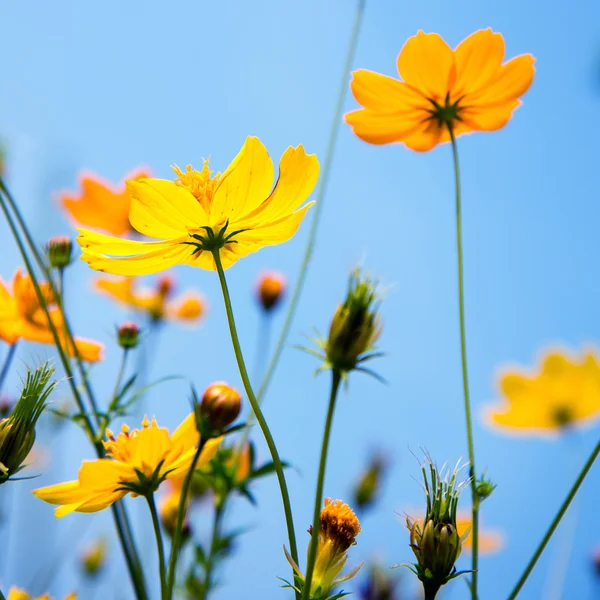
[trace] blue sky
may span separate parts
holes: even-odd
[[[535,82],[509,125],[497,133],[461,137],[459,145],[463,173],[465,274],[468,345],[478,468],[485,468],[499,487],[483,508],[484,524],[505,533],[505,550],[481,562],[482,598],[505,599],[574,478],[574,465],[581,464],[597,440],[597,427],[563,440],[512,439],[488,430],[479,419],[483,406],[496,398],[497,370],[508,364],[532,365],[545,347],[562,346],[576,350],[599,343],[600,327],[598,163],[600,140],[595,130],[599,105],[600,4],[584,0],[575,9],[565,3],[517,2],[406,3],[386,0],[368,2],[354,66],[394,75],[396,57],[405,40],[419,29],[438,32],[453,46],[476,29],[490,26],[505,36],[508,57],[529,51],[537,57]],[[199,165],[209,155],[215,168],[223,171],[248,135],[259,135],[276,161],[287,146],[301,143],[322,160],[354,13],[352,0],[291,2],[224,0],[217,2],[56,2],[4,3],[0,9],[4,29],[0,40],[4,92],[0,97],[0,133],[8,149],[8,179],[41,245],[51,235],[72,232],[54,201],[59,190],[76,188],[79,170],[88,169],[116,182],[135,165],[148,164],[161,177],[168,177],[170,163]],[[386,450],[394,462],[377,512],[366,517],[349,565],[377,554],[386,565],[411,560],[407,534],[397,513],[419,504],[418,467],[410,452],[424,446],[441,462],[467,456],[462,410],[456,287],[453,181],[450,149],[445,145],[421,156],[398,146],[373,147],[359,141],[342,125],[313,263],[289,341],[300,344],[315,326],[323,332],[344,292],[348,270],[358,263],[381,278],[388,291],[382,309],[385,328],[380,345],[389,355],[373,366],[391,382],[387,387],[357,374],[339,401],[325,492],[344,499],[372,448]],[[288,475],[298,531],[308,528],[328,386],[327,375],[314,379],[315,359],[287,347],[264,407],[282,455],[296,466]],[[75,536],[77,548],[110,525],[109,514],[74,516],[59,522],[27,493],[31,487],[73,477],[82,457],[92,455],[81,434],[69,426],[40,436],[52,443],[53,460],[37,482],[10,486],[9,499],[17,508],[11,536],[17,548],[1,575],[4,586],[31,582],[32,561],[60,551]],[[200,288],[211,305],[202,329],[189,331],[173,325],[164,329],[154,349],[153,377],[181,373],[201,389],[220,378],[240,387],[215,275],[185,267],[174,271],[181,288]],[[233,561],[224,568],[215,600],[237,599],[251,588],[253,597],[283,597],[275,577],[289,575],[280,547],[287,538],[275,480],[257,485],[258,510],[238,501],[227,525],[248,527]],[[253,365],[259,319],[252,295],[256,274],[268,267],[295,279],[308,231],[307,222],[290,243],[249,256],[228,272],[242,343]],[[68,300],[78,333],[105,341],[107,360],[95,369],[98,392],[108,394],[119,363],[111,332],[126,314],[90,291],[91,272],[80,262],[69,274]],[[567,568],[568,597],[591,598],[600,593],[589,566],[591,550],[600,543],[596,505],[600,476],[596,469],[585,483],[577,502],[577,540]],[[187,410],[187,384],[173,381],[156,389],[147,406],[167,426],[175,426]],[[543,598],[561,543],[553,543],[520,597],[531,600]],[[0,275],[8,278],[20,261],[5,228],[1,226]],[[80,585],[75,566],[66,558],[50,591],[57,596]],[[466,598],[466,585],[459,579],[445,597]],[[51,351],[23,345],[21,361]],[[199,536],[207,534],[208,507],[199,513]],[[135,500],[129,503],[140,525],[146,517]],[[114,561],[108,576],[125,577]],[[19,380],[15,372],[7,387],[14,390]],[[556,540],[568,538],[568,530],[560,528]],[[256,431],[261,456],[268,454]],[[281,324],[282,311],[275,317],[274,330]],[[130,597],[125,582],[119,597]],[[345,109],[356,106],[349,96]]]

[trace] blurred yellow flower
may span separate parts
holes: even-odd
[[[154,321],[160,321],[164,319],[186,321],[190,322],[199,321],[206,310],[206,302],[200,294],[193,292],[188,292],[175,299],[171,299],[174,287],[173,278],[167,275],[163,275],[157,279],[154,289],[136,289],[136,282],[133,277],[121,278],[97,277],[94,282],[96,289],[123,304],[137,310],[145,313]]]
[[[145,495],[155,491],[165,479],[175,478],[188,471],[193,460],[200,437],[196,428],[195,416],[192,412],[170,436],[166,428],[159,428],[154,418],[150,424],[144,417],[141,430],[130,430],[125,424],[116,438],[110,430],[106,430],[108,440],[103,442],[109,458],[83,462],[78,474],[78,480],[33,490],[34,495],[49,503],[59,505],[54,514],[59,518],[73,512],[96,512],[104,509],[130,492],[132,496]],[[215,455],[222,438],[216,438],[207,441],[198,461],[197,467],[207,464]]]
[[[131,201],[129,194],[126,189],[124,181],[152,177],[148,168],[138,168],[126,176],[120,185],[116,187],[93,174],[82,175],[80,179],[81,191],[77,196],[64,191],[60,196],[60,201],[73,221],[77,224],[105,231],[115,235],[123,235],[133,231],[129,219],[129,213]]]
[[[12,283],[12,292],[0,277],[0,338],[9,344],[15,344],[19,339],[46,344],[54,344],[54,338],[45,313],[40,304],[31,278],[18,269],[15,273]],[[40,287],[45,300],[48,305],[51,319],[61,339],[63,348],[67,349],[70,356],[74,356],[74,347],[66,341],[64,331],[64,322],[60,309],[56,307],[49,283],[41,283]],[[101,360],[103,347],[100,343],[82,338],[76,337],[75,344],[83,361],[93,362]]]
[[[516,57],[503,64],[505,49],[503,36],[487,29],[475,32],[460,43],[453,51],[438,34],[419,32],[407,41],[397,58],[397,67],[401,80],[366,70],[354,70],[351,88],[356,100],[364,107],[349,113],[344,117],[359,138],[374,145],[399,142],[416,151],[429,151],[438,144],[450,141],[449,127],[456,136],[475,131],[495,131],[506,125],[513,112],[521,103],[519,99],[530,87],[534,74],[534,57],[528,54]]]
[[[503,373],[499,383],[504,400],[500,406],[489,406],[485,417],[490,425],[507,433],[536,434],[544,435],[558,433],[570,426],[587,423],[600,418],[600,366],[596,354],[590,351],[586,352],[579,358],[572,357],[561,351],[551,351],[543,357],[541,366],[534,373],[517,370],[510,370]]]
[[[34,599],[33,597],[23,590],[13,587],[9,590],[7,600],[53,600],[49,594],[45,594]],[[73,593],[66,596],[64,600],[75,600],[77,595]]]
[[[266,149],[256,137],[248,137],[242,149],[223,174],[218,173],[213,176],[206,160],[201,171],[194,170],[189,165],[184,173],[175,165],[176,182],[159,179],[144,179],[127,182],[132,201],[129,216],[131,224],[140,233],[161,240],[153,242],[125,240],[80,229],[78,241],[83,250],[82,258],[92,269],[125,276],[150,274],[163,271],[176,264],[187,264],[209,270],[216,270],[212,252],[218,248],[223,267],[228,268],[239,259],[265,246],[283,243],[294,235],[311,203],[301,206],[313,190],[319,174],[319,164],[315,155],[307,155],[302,146],[288,148],[281,158],[277,183],[273,190],[274,168]]]
[[[104,567],[107,561],[107,543],[105,539],[97,539],[87,546],[82,553],[80,559],[81,568],[86,575],[92,577],[97,575]]]

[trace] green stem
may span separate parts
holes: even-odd
[[[441,587],[440,585],[431,581],[426,581],[428,582],[423,582],[424,596],[424,600],[435,600],[437,594]]]
[[[230,297],[226,280],[218,249],[213,251],[214,260],[222,290],[233,347],[242,381],[250,404],[264,436],[272,458],[280,489],[285,516],[291,555],[295,562],[298,563],[298,555],[290,499],[283,468],[277,448],[270,430],[251,385],[245,364],[236,328]]]
[[[17,339],[15,342],[10,345],[0,373],[0,390],[1,392],[6,377],[15,355],[18,341]]]
[[[341,79],[326,151],[322,173],[309,235],[299,274],[294,289],[281,332],[270,362],[257,393],[258,402],[262,402],[279,360],[286,342],[303,287],[314,249],[317,231],[321,216],[335,150],[339,127],[342,120],[343,107],[348,88],[349,73],[354,57],[365,7],[367,0],[358,0],[353,27],[342,72]]]
[[[182,540],[182,535],[185,516],[192,479],[199,459],[208,439],[201,438],[189,469],[185,477],[182,488],[178,509],[175,529],[173,534],[168,569],[166,588],[167,591],[166,600],[171,600],[175,583],[176,567]]]
[[[1,590],[0,588],[0,600],[6,600],[4,595]]]
[[[12,216],[5,201],[9,202],[18,219],[24,233],[34,254],[42,264],[42,271],[45,272],[45,268],[24,222],[16,206],[1,177],[0,178],[0,206],[18,247],[35,290],[38,301],[46,317],[63,367],[77,406],[82,416],[84,427],[89,438],[92,442],[99,458],[104,457],[104,449],[102,443],[98,441],[94,427],[87,413],[81,396],[73,375],[70,362],[61,342],[56,326],[52,320],[33,267]],[[128,565],[132,564],[135,568],[130,570],[130,575],[139,600],[145,600],[147,596],[145,590],[139,558],[134,546],[129,523],[126,517],[117,518],[117,513],[113,512],[123,549],[128,559]],[[132,543],[128,543],[122,535],[123,531],[128,531]]]
[[[591,469],[596,459],[600,453],[600,442],[599,440],[594,449],[576,479],[572,487],[538,546],[518,582],[508,598],[508,600],[514,600],[518,595],[529,576],[533,570],[538,560],[573,500],[585,478]]]
[[[218,502],[215,508],[215,513],[210,547],[206,565],[204,587],[204,594],[201,600],[207,600],[209,593],[211,590],[211,579],[214,566],[214,561],[217,551],[217,546],[220,540],[220,532],[222,521],[224,515],[225,499]]]
[[[458,280],[459,302],[460,330],[462,373],[464,396],[464,402],[469,460],[470,481],[472,496],[472,570],[471,593],[472,600],[477,600],[478,570],[478,546],[479,538],[478,534],[479,500],[477,489],[477,484],[470,397],[469,392],[467,361],[465,316],[464,301],[463,268],[463,258],[461,220],[461,191],[459,161],[456,140],[451,124],[447,124],[451,140],[455,175],[457,252],[458,262]]]
[[[335,406],[341,378],[340,372],[335,368],[332,372],[332,379],[331,390],[328,409],[323,436],[316,490],[311,538],[310,543],[307,561],[307,565],[302,596],[302,600],[309,600],[311,584],[316,560],[318,540],[320,527],[320,519],[321,507],[323,499],[323,491],[328,451]]]
[[[159,564],[159,568],[161,591],[161,599],[166,600],[167,596],[166,573],[165,556],[164,547],[156,505],[154,497],[154,493],[149,493],[146,498],[150,511],[157,545]]]

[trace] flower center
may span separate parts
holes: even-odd
[[[349,506],[345,504],[340,500],[331,501],[328,497],[325,501],[325,507],[321,510],[320,531],[323,541],[332,543],[335,553],[339,555],[343,553],[356,543],[355,538],[361,530],[359,520]]]
[[[450,98],[450,94],[449,91],[446,95],[444,103],[440,103],[435,100],[430,98],[428,99],[432,106],[428,111],[430,115],[429,120],[435,120],[440,127],[450,127],[455,120],[461,120],[460,115],[460,108],[459,104],[462,99],[462,97],[453,102]]]
[[[552,415],[553,420],[556,426],[562,428],[567,426],[574,421],[575,417],[574,413],[571,407],[565,402],[565,403],[557,405],[553,410]]]
[[[213,172],[209,167],[209,160],[204,160],[202,171],[194,170],[191,165],[187,165],[184,173],[175,163],[171,168],[178,177],[174,180],[176,184],[188,190],[199,202],[207,213],[209,212],[215,189],[221,175],[218,171],[212,178],[211,176]]]

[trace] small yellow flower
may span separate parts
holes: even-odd
[[[473,33],[452,50],[438,34],[419,32],[407,41],[397,58],[397,67],[401,80],[363,69],[353,72],[351,88],[356,99],[364,108],[348,113],[345,118],[357,136],[368,143],[379,144],[399,142],[416,151],[429,151],[438,144],[450,141],[449,127],[456,136],[475,131],[495,131],[506,125],[515,109],[521,104],[520,98],[530,87],[534,74],[534,58],[529,54],[518,56],[503,64],[505,49],[504,40],[501,34],[485,29]]]
[[[102,230],[115,235],[122,235],[130,233],[132,229],[129,219],[129,213],[131,200],[123,181],[117,188],[94,174],[83,174],[80,179],[81,191],[78,196],[67,192],[60,194],[60,202],[76,224]],[[138,168],[126,176],[124,180],[130,180],[151,177],[150,171],[146,168]]]
[[[34,599],[33,597],[23,590],[15,587],[12,587],[9,591],[8,595],[7,600],[53,600],[49,594],[45,594]],[[66,596],[64,600],[75,600],[77,595],[73,593]]]
[[[14,344],[20,339],[46,344],[54,344],[54,338],[45,313],[40,304],[32,280],[19,269],[15,273],[12,283],[12,292],[0,277],[0,338],[10,344]],[[62,338],[62,347],[68,349],[70,356],[74,356],[74,348],[64,338],[64,321],[60,310],[56,305],[49,283],[41,283],[40,287],[45,300],[48,305],[51,319],[58,333]],[[103,346],[97,342],[83,338],[75,337],[75,343],[82,359],[89,362],[95,362],[102,359]]]
[[[73,512],[96,512],[104,509],[129,493],[135,496],[154,492],[164,480],[175,478],[187,472],[193,460],[200,437],[197,430],[195,417],[192,412],[170,436],[166,428],[159,427],[154,419],[150,423],[144,418],[141,430],[131,430],[125,425],[116,437],[107,429],[107,440],[103,442],[109,458],[83,462],[78,475],[78,480],[33,490],[34,495],[46,502],[61,506],[54,512],[58,518]],[[222,438],[216,438],[207,441],[198,461],[197,467],[207,464],[216,453]]]
[[[198,322],[206,311],[206,301],[199,293],[188,292],[175,299],[171,299],[174,288],[174,283],[172,277],[164,275],[158,278],[153,289],[136,290],[136,282],[133,277],[119,278],[100,277],[96,278],[94,284],[97,290],[109,296],[124,305],[145,313],[154,321],[169,320],[179,320],[189,322]]]
[[[137,231],[160,241],[150,242],[125,240],[80,229],[78,240],[83,250],[82,258],[92,269],[125,276],[157,273],[177,264],[186,264],[209,270],[216,270],[212,252],[218,249],[223,267],[228,268],[239,259],[265,246],[283,243],[294,235],[311,203],[301,206],[313,190],[319,174],[319,164],[315,155],[307,155],[302,146],[288,148],[281,158],[277,183],[273,189],[274,169],[266,148],[256,137],[248,137],[240,152],[223,174],[213,174],[206,161],[201,171],[194,170],[189,165],[184,173],[175,165],[176,182],[159,179],[144,179],[126,182],[131,196],[130,222]]]
[[[557,434],[572,426],[589,423],[600,418],[600,366],[597,355],[590,351],[584,353],[579,359],[560,351],[548,352],[543,358],[540,367],[534,372],[526,372],[519,370],[511,370],[504,372],[500,379],[499,386],[504,399],[501,405],[488,407],[486,418],[491,426],[507,433],[539,435]]]
[[[81,566],[85,574],[91,577],[95,576],[102,570],[106,563],[107,559],[107,545],[106,540],[100,539],[95,541],[85,548],[81,556]]]

